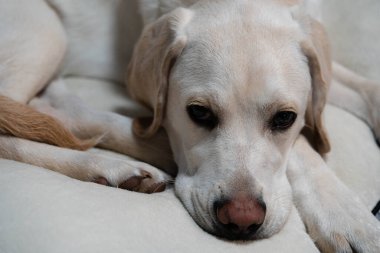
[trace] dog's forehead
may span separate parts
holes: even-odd
[[[198,1],[192,8],[194,15],[188,30],[190,36],[194,36],[199,35],[204,36],[208,34],[212,36],[219,36],[228,35],[233,36],[239,34],[270,32],[269,33],[282,31],[288,34],[298,30],[299,25],[294,13],[299,8],[285,4],[280,0],[246,0],[232,1],[228,0],[210,1]]]
[[[188,42],[181,56],[178,60],[178,66],[175,78],[181,85],[181,90],[189,94],[199,94],[204,97],[207,93],[215,97],[220,97],[219,101],[226,100],[231,101],[231,98],[225,96],[233,96],[238,100],[245,97],[260,98],[263,105],[279,98],[288,97],[291,101],[292,97],[302,97],[307,87],[306,83],[310,83],[306,60],[301,52],[299,43],[300,37],[299,25],[292,17],[288,8],[275,5],[254,6],[257,1],[247,1],[247,5],[242,7],[232,1],[227,1],[228,7],[224,6],[223,11],[219,11],[220,5],[209,4],[206,12],[202,7],[198,14],[196,9],[193,19],[187,28]]]

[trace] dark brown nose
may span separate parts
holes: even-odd
[[[222,234],[223,234],[232,239],[248,239],[254,235],[264,221],[266,212],[266,207],[264,202],[259,201],[255,198],[250,197],[244,193],[238,193],[230,200],[222,202],[218,202],[215,207],[216,211],[216,215],[217,219],[223,228]]]

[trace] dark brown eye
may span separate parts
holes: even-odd
[[[276,113],[274,117],[272,119],[270,123],[271,130],[274,131],[282,131],[286,130],[292,126],[295,121],[297,117],[297,114],[291,111],[281,111],[277,113]]]
[[[209,108],[199,105],[191,105],[187,106],[187,111],[189,116],[193,122],[200,126],[212,129],[216,126],[217,122],[217,118]]]

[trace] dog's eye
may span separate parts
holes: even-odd
[[[187,110],[188,114],[192,121],[201,126],[211,129],[215,127],[217,123],[217,119],[216,117],[211,110],[206,107],[199,105],[189,105],[188,107],[187,105]]]
[[[292,126],[295,121],[297,117],[297,114],[291,111],[281,111],[277,113],[276,113],[274,117],[272,119],[270,125],[272,130],[277,131],[275,130],[279,131],[286,130]]]

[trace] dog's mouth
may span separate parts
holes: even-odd
[[[213,227],[213,231],[210,233],[221,239],[223,239],[231,241],[252,241],[262,239],[265,237],[261,235],[261,225],[259,224],[253,224],[246,228],[247,229],[242,229],[238,226],[235,224],[229,223],[231,224],[217,224]]]
[[[252,221],[252,219],[256,219],[257,210],[255,210],[253,215],[248,212],[248,216],[238,216],[240,215],[235,213],[230,214],[228,210],[223,210],[229,207],[233,209],[231,201],[221,200],[217,201],[213,201],[206,207],[201,205],[200,201],[192,193],[191,203],[192,207],[188,208],[184,202],[186,208],[194,220],[204,231],[217,237],[223,240],[236,241],[251,241],[265,238],[263,226],[265,216],[256,221]],[[265,214],[265,203],[263,209],[264,207],[263,213]],[[247,211],[243,209],[241,212]]]
[[[267,238],[262,233],[262,224],[253,224],[243,229],[237,225],[232,223],[222,224],[216,221],[218,219],[215,217],[210,217],[213,215],[205,215],[212,219],[210,222],[205,222],[205,217],[200,214],[191,214],[195,222],[206,232],[217,237],[218,238],[223,240],[234,241],[239,241],[244,242],[257,240]],[[211,226],[208,224],[212,224]]]
[[[214,228],[216,232],[215,235],[220,238],[222,239],[226,239],[232,241],[251,241],[259,239],[261,239],[261,237],[256,235],[257,228],[261,226],[253,225],[248,229],[246,230],[240,230],[236,225],[232,224],[229,224],[225,226],[219,226]]]

